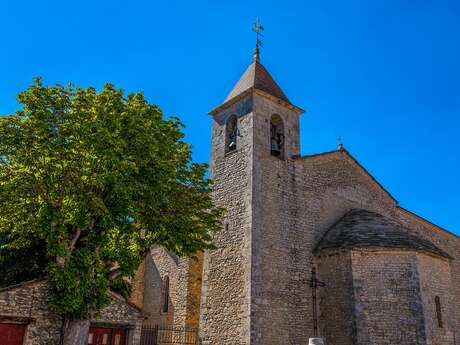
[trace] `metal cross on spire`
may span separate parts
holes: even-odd
[[[338,136],[337,139],[338,146],[338,150],[343,150],[344,148],[342,137],[343,136]]]
[[[259,62],[260,56],[259,57],[260,49],[259,49],[262,45],[261,37],[264,37],[262,33],[263,30],[264,32],[264,27],[260,24],[260,20],[258,17],[254,23],[253,22],[253,26],[252,30],[256,33],[256,46],[254,52],[254,60],[255,62]]]

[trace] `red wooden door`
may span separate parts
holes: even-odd
[[[125,345],[126,331],[123,329],[114,329],[113,332],[112,340],[112,344],[110,345]]]
[[[0,345],[22,345],[25,331],[27,325],[21,324],[16,324],[0,323]]]
[[[88,342],[89,345],[125,345],[126,335],[126,331],[123,329],[107,328],[103,328],[91,327],[89,331]]]

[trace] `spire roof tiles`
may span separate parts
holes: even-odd
[[[289,99],[287,97],[278,85],[274,80],[266,69],[258,60],[258,58],[255,58],[253,63],[248,67],[242,76],[225,99],[224,103],[228,101],[242,93],[250,88],[254,88],[263,91],[284,101],[290,103]]]

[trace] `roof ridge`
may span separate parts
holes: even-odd
[[[109,289],[109,293],[112,297],[117,299],[125,303],[131,307],[142,313],[143,310],[135,304],[128,299],[121,295]]]
[[[28,285],[41,282],[48,281],[48,278],[46,277],[39,277],[41,278],[36,278],[34,279],[21,282],[0,288],[0,292],[2,292],[18,288]]]
[[[445,233],[452,236],[457,239],[460,239],[460,235],[457,234],[449,230],[448,230],[441,226],[431,221],[424,217],[419,215],[414,212],[407,209],[399,205],[397,207],[400,211],[405,213],[414,218],[415,220],[428,225],[429,226],[436,228],[436,229]]]

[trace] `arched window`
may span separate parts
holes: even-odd
[[[165,276],[164,279],[164,291],[163,312],[166,313],[167,313],[169,309],[169,288],[170,290],[169,283],[169,276]]]
[[[271,117],[270,126],[270,139],[271,155],[281,158],[284,158],[284,145],[285,141],[284,128],[283,121],[279,115],[276,114]]]
[[[233,115],[228,118],[226,125],[226,145],[225,152],[229,152],[233,151],[237,149],[237,139],[239,135],[238,122],[236,115]]]
[[[435,302],[436,314],[438,325],[439,328],[443,328],[442,312],[441,305],[440,297],[439,296],[435,296]]]

